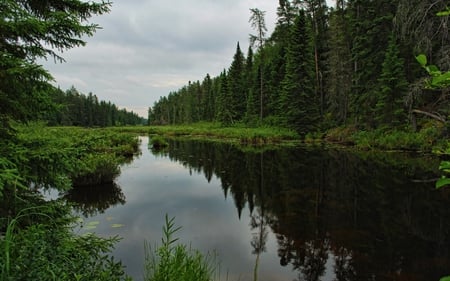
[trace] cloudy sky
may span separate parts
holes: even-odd
[[[111,13],[90,19],[102,27],[94,36],[86,39],[87,46],[66,51],[62,55],[67,62],[60,64],[49,60],[42,63],[53,75],[61,89],[65,90],[73,86],[86,95],[91,92],[101,100],[111,101],[121,108],[131,110],[146,118],[148,107],[153,105],[160,97],[178,89],[190,81],[202,80],[208,72],[213,78],[230,65],[238,40],[243,51],[247,51],[249,34],[254,32],[249,24],[250,8],[257,8],[266,12],[266,23],[270,34],[273,30],[276,17],[277,0],[177,0],[173,1],[153,0],[113,0]]]

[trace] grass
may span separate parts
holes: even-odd
[[[224,127],[218,123],[199,122],[194,124],[178,125],[152,126],[130,126],[109,128],[111,130],[117,132],[126,132],[136,134],[141,134],[158,135],[170,138],[177,137],[196,139],[206,139],[211,141],[232,142],[247,145],[257,145],[279,143],[290,142],[299,140],[299,136],[295,131],[285,128],[265,126],[259,127],[249,127],[239,124],[237,124],[231,127]]]
[[[45,202],[35,196],[36,201],[27,201],[27,205],[38,204],[35,206],[23,208],[13,217],[7,221],[4,235],[0,235],[0,281],[15,280],[100,280],[107,281],[132,280],[125,275],[124,268],[120,262],[116,262],[109,253],[118,239],[114,238],[104,239],[93,235],[85,236],[77,236],[71,231],[74,219],[70,213],[70,208],[62,202]],[[7,220],[3,217],[2,224]]]
[[[174,218],[169,218],[166,214],[165,219],[165,224],[163,227],[163,236],[161,245],[152,249],[146,241],[145,246],[145,260],[144,281],[176,281],[180,280],[187,281],[207,281],[214,280],[217,265],[215,261],[215,257],[208,254],[204,255],[197,250],[194,250],[186,245],[182,244],[177,244],[178,239],[174,235],[182,228],[174,226]]]

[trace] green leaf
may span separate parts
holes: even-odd
[[[416,56],[416,59],[422,67],[425,67],[427,64],[427,59],[425,55],[423,54],[419,54],[421,55]]]
[[[438,180],[437,180],[435,185],[436,189],[438,189],[445,186],[450,185],[450,178],[443,177]]]
[[[447,277],[443,277],[439,280],[442,281],[450,281],[450,276],[445,276]]]
[[[124,226],[124,224],[112,224],[111,227],[114,228],[120,228]]]
[[[445,170],[450,169],[450,161],[441,161],[439,167],[440,170]]]
[[[432,76],[436,76],[441,75],[441,71],[436,67],[438,66],[432,65],[428,65],[430,66],[426,66],[425,68],[429,74],[434,75]]]
[[[449,16],[450,14],[450,9],[448,6],[447,9],[443,11],[437,12],[436,15],[439,16]]]

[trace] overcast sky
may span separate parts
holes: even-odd
[[[146,118],[148,107],[153,105],[161,96],[167,96],[169,92],[177,90],[190,81],[202,80],[208,73],[213,77],[218,75],[222,70],[230,66],[238,40],[243,52],[247,53],[249,33],[254,33],[249,23],[250,8],[257,8],[266,12],[266,23],[270,34],[273,30],[276,19],[277,0],[177,0],[173,1],[153,0],[114,0],[111,13],[90,19],[102,27],[94,36],[86,39],[88,45],[64,52],[65,63],[55,63],[52,59],[41,63],[49,70],[56,80],[56,84],[65,90],[73,86],[86,95],[91,92],[101,100],[110,101],[121,108],[131,110]]]

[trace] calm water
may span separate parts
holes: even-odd
[[[117,246],[114,255],[126,265],[128,274],[136,280],[143,280],[144,241],[160,243],[165,214],[175,218],[176,224],[183,227],[178,234],[182,241],[204,252],[215,250],[220,261],[221,280],[254,280],[255,264],[258,280],[428,280],[437,280],[444,275],[450,275],[450,190],[434,190],[431,180],[436,177],[437,159],[385,153],[356,153],[319,148],[287,148],[262,151],[250,150],[245,152],[233,146],[189,141],[172,142],[166,152],[153,152],[148,147],[148,137],[142,139],[141,154],[133,162],[122,167],[122,172],[115,185],[75,190],[64,196],[68,199],[79,204],[77,211],[85,217],[85,223],[98,222],[94,232],[105,236],[118,235],[124,238]],[[80,232],[88,231],[85,226]]]

